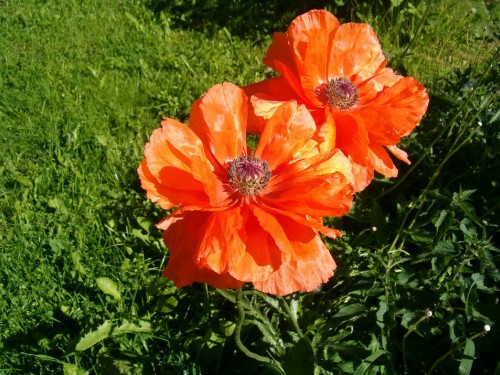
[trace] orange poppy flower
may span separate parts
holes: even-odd
[[[240,87],[227,83],[213,87],[192,105],[188,126],[168,118],[161,121],[162,128],[156,129],[145,147],[145,157],[138,170],[142,185],[150,199],[165,209],[178,208],[157,226],[164,231],[163,239],[170,252],[170,260],[163,274],[181,287],[196,282],[205,282],[217,288],[239,288],[246,282],[252,282],[257,289],[269,293],[283,295],[298,291],[311,291],[332,277],[336,265],[320,236],[320,232],[333,238],[341,234],[337,230],[322,226],[321,217],[343,215],[349,211],[353,193],[351,167],[347,158],[337,149],[322,154],[311,139],[317,128],[306,108],[290,101],[277,109],[264,128],[254,153],[246,144],[247,109],[248,99]]]
[[[329,11],[313,10],[298,17],[291,23],[285,33],[275,33],[263,61],[282,75],[251,85],[244,88],[248,96],[255,95],[251,99],[256,115],[267,119],[283,101],[294,100],[306,106],[313,116],[318,126],[327,127],[320,132],[330,137],[330,143],[344,152],[352,160],[357,192],[363,189],[371,182],[375,170],[388,177],[395,177],[398,171],[386,150],[409,164],[407,154],[396,146],[402,137],[408,135],[418,123],[426,111],[429,99],[425,88],[413,78],[396,75],[390,68],[385,67],[386,61],[376,35],[369,25],[353,23],[341,24]],[[249,132],[260,132],[264,121],[250,121]]]

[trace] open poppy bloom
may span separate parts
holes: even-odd
[[[298,291],[310,291],[327,281],[333,275],[336,265],[320,236],[320,232],[333,238],[341,234],[337,230],[322,226],[321,217],[344,215],[349,211],[353,193],[351,166],[347,158],[338,150],[333,149],[325,153],[319,152],[316,142],[311,139],[316,130],[315,122],[305,107],[293,102],[285,103],[270,117],[262,131],[255,153],[247,146],[246,135],[248,99],[241,88],[229,83],[213,86],[201,99],[193,103],[188,126],[167,117],[161,122],[162,128],[155,130],[145,148],[145,157],[138,170],[142,185],[150,199],[165,209],[178,208],[157,226],[164,231],[163,239],[170,252],[170,260],[163,273],[180,287],[196,282],[205,282],[217,288],[237,288],[250,281],[259,290],[273,294],[283,295]]]
[[[396,146],[402,137],[408,135],[418,123],[426,111],[429,99],[425,88],[413,78],[396,75],[390,68],[385,67],[386,61],[376,35],[369,25],[354,23],[341,24],[330,12],[322,10],[312,10],[298,17],[291,23],[285,33],[275,33],[263,61],[282,75],[251,85],[244,88],[248,96],[255,95],[251,100],[257,116],[267,120],[281,103],[292,99],[306,106],[313,116],[324,138],[336,148],[340,149],[352,160],[356,191],[361,191],[371,182],[375,170],[388,177],[395,177],[398,171],[386,150],[409,164],[407,154]],[[260,132],[265,121],[251,121],[248,132]]]

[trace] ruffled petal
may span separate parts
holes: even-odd
[[[312,114],[316,124],[317,124],[317,129],[313,139],[318,143],[318,147],[321,152],[327,152],[335,148],[336,142],[336,130],[335,121],[332,112],[329,108],[326,108],[320,119],[317,112]]]
[[[404,162],[409,165],[411,164],[410,160],[408,159],[408,155],[405,151],[400,149],[397,146],[393,145],[389,145],[391,146],[387,146],[387,149],[396,157],[400,160]]]
[[[227,273],[242,281],[253,281],[266,279],[280,263],[280,252],[268,234],[264,232],[253,215],[246,206],[242,206],[219,212],[214,212],[209,216],[203,229],[204,235],[196,254],[195,261],[201,267],[210,269],[219,274]]]
[[[294,212],[289,210],[285,210],[274,207],[268,206],[263,206],[267,212],[272,213],[270,214],[276,213],[288,217],[297,223],[306,226],[315,230],[330,238],[334,239],[340,237],[342,237],[342,233],[338,230],[333,228],[328,227],[322,224],[323,219],[319,217],[315,217],[308,215],[298,214]]]
[[[328,79],[340,77],[346,77],[356,85],[364,81],[373,75],[385,65],[386,60],[384,56],[379,42],[372,28],[366,24],[347,23],[339,26],[336,30],[331,46],[323,53],[330,55],[323,59],[329,61],[328,72]]]
[[[173,119],[164,119],[161,124],[162,128],[155,130],[151,136],[150,141],[145,147],[145,158],[138,170],[142,185],[151,200],[160,204],[162,208],[167,209],[184,204],[188,204],[203,207],[222,205],[228,196],[224,189],[223,184],[214,173],[214,168],[205,155],[204,148],[199,138],[186,126]]]
[[[327,153],[322,153],[315,156],[295,161],[280,167],[271,178],[265,194],[259,198],[265,205],[301,214],[319,217],[328,216],[340,216],[346,214],[350,209],[353,197],[353,192],[351,164],[340,150],[333,150]]]
[[[398,171],[392,160],[387,152],[383,147],[374,144],[370,145],[369,156],[374,166],[374,170],[382,174],[386,177],[395,177],[398,175]]]
[[[256,157],[266,160],[271,171],[297,157],[302,153],[307,152],[311,147],[311,138],[314,134],[316,130],[316,125],[311,115],[304,106],[298,106],[294,100],[283,104],[278,108],[268,122],[260,137],[259,143],[255,152]]]
[[[317,106],[322,106],[321,101],[317,97],[315,90],[320,84],[328,82],[329,72],[328,73],[330,63],[328,57],[329,52],[332,47],[332,41],[336,31],[340,25],[336,17],[329,12],[324,10],[313,10],[295,18],[288,28],[287,35],[290,43],[293,48],[294,55],[300,78],[301,86],[304,94],[311,103]]]
[[[248,114],[247,133],[254,134],[260,134],[264,128],[267,120],[271,117],[280,105],[287,101],[297,99],[297,95],[287,82],[284,77],[276,77],[274,78],[266,79],[260,82],[250,85],[242,87],[247,95],[250,99],[251,106]]]
[[[264,63],[280,73],[287,82],[291,89],[295,92],[296,96],[306,99],[301,84],[300,74],[295,61],[295,57],[290,45],[287,34],[279,33],[274,33],[272,42],[267,51],[266,55],[263,59]]]
[[[368,103],[376,97],[379,93],[385,89],[393,86],[404,77],[396,74],[394,72],[392,69],[386,67],[380,70],[374,75],[363,82],[357,85],[358,95],[359,93],[359,99],[357,103],[357,107],[361,107]]]
[[[368,156],[369,162],[362,165],[355,162],[351,160],[352,170],[354,181],[354,188],[355,192],[359,192],[365,189],[372,181],[374,177],[374,167],[372,161]]]
[[[429,98],[427,93],[425,87],[416,80],[410,77],[406,77],[396,82],[392,87],[384,89],[375,98],[364,105],[356,109],[355,117],[364,119],[366,128],[369,134],[370,143],[375,143],[381,145],[394,145],[400,142],[401,137],[408,135],[420,121],[427,109]]]
[[[246,152],[246,127],[248,107],[248,99],[241,88],[231,83],[223,83],[212,87],[208,92],[192,104],[189,120],[189,126],[198,136],[207,149],[207,154],[213,155],[219,164],[223,166],[229,161],[233,160]]]
[[[239,288],[244,284],[227,273],[221,274],[217,273],[210,269],[204,268],[200,268],[195,261],[195,255],[204,234],[203,229],[211,214],[210,212],[195,211],[197,212],[187,212],[171,221],[170,225],[163,234],[163,240],[170,253],[170,258],[167,266],[163,272],[164,276],[174,281],[177,287],[182,287],[197,282],[205,282],[214,287],[219,289],[232,288]]]
[[[141,186],[146,192],[147,196],[153,203],[157,203],[160,207],[166,210],[170,209],[178,205],[178,203],[173,203],[172,201],[178,202],[181,199],[176,199],[176,194],[172,197],[172,193],[167,192],[162,194],[163,189],[160,183],[157,178],[155,178],[149,170],[147,165],[147,161],[144,159],[137,170],[141,182]],[[206,198],[203,194],[200,198],[204,205],[206,202]],[[166,197],[170,194],[170,198]]]
[[[350,113],[339,112],[335,112],[334,116],[336,128],[336,142],[335,147],[341,149],[345,155],[349,155],[355,163],[362,165],[367,165],[369,161],[367,155],[369,142],[368,133],[365,128],[363,119],[359,117],[354,118]]]
[[[281,251],[281,266],[276,270],[265,280],[253,282],[255,287],[262,292],[279,295],[284,295],[299,291],[312,291],[325,282],[333,275],[336,265],[331,255],[316,231],[308,226],[303,225],[287,217],[275,213],[271,214],[254,206],[254,212],[261,226],[271,234]]]

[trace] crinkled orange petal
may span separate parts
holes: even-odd
[[[295,161],[280,167],[271,178],[265,193],[260,198],[266,205],[301,214],[321,217],[326,216],[340,216],[346,214],[350,209],[353,197],[352,175],[350,163],[340,150],[335,150],[327,153],[322,153],[312,157]]]
[[[295,93],[295,95],[305,100],[307,100],[302,89],[300,77],[300,73],[296,65],[294,54],[290,47],[290,42],[288,39],[287,34],[279,33],[274,33],[272,42],[267,51],[266,55],[263,59],[263,62],[278,72],[281,73],[291,88]]]
[[[268,100],[258,96],[252,96],[250,100],[251,105],[253,110],[249,112],[249,117],[248,121],[249,127],[248,134],[260,134],[264,129],[266,125],[268,120],[284,102],[279,100]]]
[[[358,91],[359,97],[356,107],[361,107],[373,100],[378,94],[386,88],[394,86],[398,82],[405,77],[395,74],[392,69],[385,67],[369,78],[363,82],[356,85]]]
[[[257,98],[267,100],[281,102],[285,102],[291,100],[297,100],[298,98],[296,93],[283,76],[270,78],[250,85],[241,87],[249,98],[255,95]],[[265,116],[267,112],[260,113],[256,111],[257,115],[267,118],[271,117],[272,113],[266,116]]]
[[[265,125],[264,119],[270,118],[278,107],[284,102],[291,100],[295,100],[298,98],[296,93],[290,86],[284,77],[273,77],[275,78],[266,79],[257,83],[242,87],[246,94],[250,99],[252,105],[249,111],[249,118],[247,126],[247,133],[260,133]],[[252,115],[258,116],[257,123],[256,123]]]
[[[371,161],[362,165],[355,162],[351,159],[352,170],[354,181],[354,188],[355,192],[359,192],[363,190],[370,184],[374,177],[374,167]]]
[[[281,265],[265,280],[253,282],[255,288],[263,292],[280,295],[284,295],[299,291],[311,291],[327,281],[333,275],[336,265],[330,253],[315,230],[299,223],[286,216],[274,213],[270,214],[261,208],[253,207],[254,212],[261,226],[271,234],[281,251]]]
[[[354,118],[350,113],[336,112],[334,116],[336,128],[336,142],[335,147],[341,149],[345,155],[349,155],[356,164],[367,165],[368,161],[367,155],[369,142],[368,134],[364,125],[363,119],[358,117]]]
[[[352,81],[355,85],[366,80],[372,76],[385,65],[386,60],[384,56],[379,42],[372,28],[368,24],[349,23],[339,25],[329,48],[323,52],[328,55],[322,58],[326,61],[329,61],[328,74],[329,79],[340,77],[345,77]]]
[[[316,130],[316,125],[311,115],[303,105],[299,106],[294,100],[283,104],[277,109],[266,125],[260,137],[259,143],[255,152],[256,157],[266,160],[271,171],[280,165],[289,161],[299,156],[303,152],[308,151],[309,148],[305,148],[309,143]]]
[[[382,174],[387,177],[395,177],[398,175],[398,171],[392,160],[387,152],[383,147],[373,144],[370,147],[368,154],[373,164],[376,171]]]
[[[397,146],[393,145],[389,145],[391,146],[387,146],[387,149],[395,156],[400,160],[404,162],[409,165],[411,164],[410,160],[408,159],[408,155],[405,151],[400,149]]]
[[[221,204],[228,197],[222,183],[214,173],[214,168],[205,155],[204,148],[199,138],[185,125],[171,119],[163,119],[161,128],[154,131],[145,147],[145,158],[138,170],[142,185],[151,200],[160,204],[162,208],[168,209],[175,206],[183,204],[195,205],[201,207],[207,207]]]
[[[358,116],[354,117],[352,112],[335,112],[334,114],[336,129],[336,142],[335,147],[339,148],[347,156],[348,156],[352,166],[353,181],[355,192],[362,191],[373,179],[373,165],[368,154],[370,141],[364,125],[364,120]]]
[[[324,115],[321,120],[317,119],[313,113],[313,118],[315,118],[315,123],[318,125],[317,130],[313,138],[318,144],[319,150],[322,152],[326,152],[335,148],[336,142],[336,130],[335,121],[332,113],[328,108],[324,111]]]
[[[407,77],[400,80],[393,86],[382,91],[371,101],[362,106],[358,107],[353,113],[358,119],[363,119],[370,138],[370,143],[375,143],[381,145],[393,145],[400,142],[401,137],[408,135],[418,123],[426,112],[429,100],[425,87],[412,77]]]
[[[330,61],[328,59],[328,52],[332,46],[332,41],[336,31],[340,25],[339,21],[330,12],[322,10],[313,10],[302,15],[293,20],[287,30],[287,34],[289,42],[293,50],[301,84],[304,94],[311,103],[317,106],[322,106],[321,101],[317,97],[315,90],[320,84],[328,82]]]
[[[343,236],[339,230],[322,225],[322,218],[310,216],[310,215],[297,214],[297,213],[287,210],[280,209],[275,207],[265,206],[266,211],[270,213],[277,213],[288,217],[299,224],[304,225],[315,230],[315,231],[320,232],[326,236],[333,239]]]
[[[195,262],[204,268],[208,268],[217,273],[228,273],[237,279],[245,282],[265,279],[279,265],[280,259],[279,250],[273,245],[272,240],[260,227],[255,219],[245,206],[212,213],[205,223],[203,238],[197,250]]]
[[[153,203],[157,203],[162,208],[166,210],[174,207],[178,205],[178,203],[174,203],[170,200],[177,201],[175,197],[167,199],[166,195],[161,193],[159,190],[162,190],[161,184],[160,184],[158,179],[152,175],[147,166],[147,161],[144,159],[137,170],[141,183],[142,188],[146,191],[147,196]],[[206,197],[203,195],[202,200],[203,204],[206,204]]]
[[[197,282],[205,282],[214,287],[222,289],[229,288],[240,288],[244,282],[237,280],[227,273],[219,274],[210,269],[198,267],[195,262],[195,253],[198,248],[204,234],[203,230],[207,221],[211,214],[210,212],[196,211],[194,212],[186,212],[181,216],[176,218],[163,234],[163,239],[170,253],[170,258],[167,266],[163,273],[165,277],[173,280],[177,287],[182,287]]]
[[[248,107],[248,99],[241,88],[231,83],[222,83],[214,86],[205,94],[192,105],[189,120],[189,126],[198,136],[203,144],[209,149],[209,153],[214,156],[218,163],[223,166],[228,162],[242,155],[246,150],[246,127]]]
[[[257,264],[261,267],[265,266],[266,271],[265,277],[256,278],[256,274],[251,275],[252,281],[256,281],[260,279],[264,279],[268,277],[270,273],[266,273],[270,269],[274,271],[281,265],[281,250],[277,247],[273,238],[269,233],[262,228],[251,208],[253,206],[245,206],[248,217],[245,228],[247,234],[246,247],[247,251]],[[233,276],[238,276],[232,272]]]

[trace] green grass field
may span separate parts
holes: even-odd
[[[63,0],[0,1],[0,308],[0,374],[356,374],[500,374],[499,236],[500,214],[499,0],[437,0],[318,1],[305,5],[299,0],[249,3],[242,0],[141,0],[133,1]],[[349,215],[330,222],[345,233],[341,240],[326,241],[339,266],[336,275],[320,291],[277,298],[246,289],[238,311],[235,291],[218,291],[201,284],[178,289],[160,274],[169,257],[155,224],[166,214],[147,200],[136,173],[147,140],[163,115],[186,121],[191,103],[213,85],[226,81],[245,85],[271,75],[261,61],[274,31],[283,31],[295,16],[316,6],[328,9],[343,21],[368,22],[375,28],[391,66],[403,74],[415,77],[429,89],[431,104],[420,126],[402,143],[413,162],[411,166],[399,165],[400,176],[390,180],[379,177],[357,198]],[[252,352],[271,360],[263,362],[244,354],[235,343],[235,327],[243,344]]]

